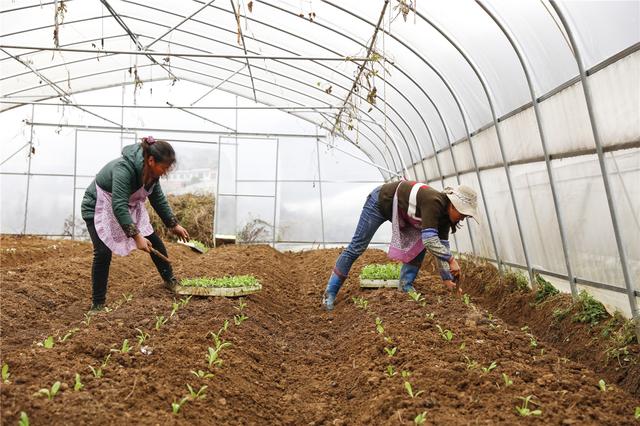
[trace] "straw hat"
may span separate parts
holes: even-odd
[[[446,187],[444,192],[450,200],[454,207],[463,215],[471,217],[478,222],[477,197],[475,190],[468,186],[464,185],[462,185],[455,187]]]

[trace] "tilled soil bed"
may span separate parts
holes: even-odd
[[[0,290],[1,361],[9,366],[9,381],[0,386],[1,424],[17,424],[21,411],[27,414],[32,424],[312,424],[413,424],[415,416],[426,411],[426,424],[515,424],[532,421],[543,424],[635,424],[634,411],[640,400],[615,384],[602,391],[597,386],[601,377],[583,364],[572,361],[541,339],[531,344],[532,335],[486,311],[473,298],[469,304],[443,288],[437,275],[424,268],[415,285],[425,298],[420,303],[393,289],[365,291],[358,288],[357,275],[364,264],[387,261],[384,251],[369,250],[355,265],[332,314],[321,310],[320,297],[339,249],[282,254],[266,246],[225,246],[199,255],[180,245],[168,244],[177,276],[186,277],[254,274],[262,283],[262,292],[243,298],[245,320],[237,326],[233,318],[240,313],[240,299],[194,297],[171,317],[174,296],[165,289],[148,256],[140,252],[113,259],[108,294],[109,311],[85,317],[90,301],[91,244],[30,238],[1,237]],[[219,335],[232,345],[220,351],[221,366],[208,367],[207,351],[215,345],[210,332],[218,333],[226,319],[230,326]],[[205,398],[186,401],[177,415],[170,405],[188,395],[187,383],[196,391],[206,385]],[[531,394],[530,410],[541,410],[541,415],[524,419],[516,411]],[[61,391],[52,400],[34,394],[60,380]],[[97,370],[110,353],[102,378],[95,377],[89,366]],[[136,340],[141,331],[149,334],[143,353]],[[54,347],[47,349],[37,344],[54,335]],[[75,373],[79,373],[84,388],[74,391]],[[127,353],[118,352],[125,338],[133,349]],[[353,303],[352,297],[367,299],[367,307]],[[198,370],[214,375],[208,378],[195,377]],[[156,330],[159,315],[169,320]],[[63,336],[77,328],[63,343]],[[513,383],[507,387],[504,375]]]

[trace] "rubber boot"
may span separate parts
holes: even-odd
[[[416,291],[413,285],[418,273],[420,268],[416,266],[409,264],[404,264],[401,268],[400,274],[399,285],[399,290],[407,293]]]
[[[327,286],[323,296],[322,304],[328,312],[334,310],[334,305],[337,294],[341,287],[344,282],[345,278],[340,277],[334,270],[329,278]]]

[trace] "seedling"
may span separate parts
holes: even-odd
[[[515,407],[519,415],[524,417],[531,416],[540,416],[542,413],[541,409],[531,410],[528,406],[529,403],[535,404],[530,400],[534,395],[530,395],[526,397],[518,397],[519,400],[520,398],[523,402],[521,407]]]
[[[242,325],[240,324],[250,317],[247,316],[243,313],[235,315],[234,316],[234,324],[237,326]]]
[[[103,377],[103,369],[107,366],[110,359],[111,354],[108,354],[103,361],[103,362],[99,368],[95,369],[90,365],[89,366],[89,367],[93,374],[95,378],[99,378]]]
[[[435,312],[432,312],[425,315],[425,316],[427,320],[431,321],[433,320],[435,316]]]
[[[187,397],[183,397],[179,402],[173,402],[171,405],[173,414],[176,415],[178,414],[181,408],[189,399],[188,395]]]
[[[178,302],[174,299],[173,303],[172,304],[172,309],[170,314],[170,318],[172,318],[180,308],[181,306],[179,302]]]
[[[210,333],[212,336],[216,347],[215,348],[216,352],[218,352],[223,349],[232,346],[232,344],[228,342],[225,342],[220,336],[223,330],[221,329],[218,334],[211,332]]]
[[[238,310],[241,314],[243,311],[243,310],[247,305],[244,301],[243,297],[242,299],[241,297],[239,300],[238,306],[234,307],[234,309]]]
[[[364,279],[377,280],[384,280],[399,279],[401,266],[399,263],[389,263],[387,264],[374,264],[366,265],[362,270],[360,274],[360,278]]]
[[[200,370],[196,371],[198,372],[192,370],[191,373],[195,375],[196,377],[201,378],[210,378],[214,377],[214,375],[210,373]]]
[[[502,378],[504,382],[506,387],[513,385],[513,383],[512,379],[509,378],[507,374],[503,373],[502,374]]]
[[[187,306],[190,301],[192,297],[192,295],[188,295],[190,296],[180,299],[181,308]]]
[[[603,392],[606,392],[608,389],[606,383],[603,379],[600,379],[598,383],[598,385],[599,389]]]
[[[84,386],[81,382],[81,377],[79,373],[76,373],[75,376],[74,391],[80,391]]]
[[[29,419],[27,413],[23,411],[20,412],[20,417],[18,425],[21,426],[29,426]]]
[[[486,374],[491,372],[491,371],[497,367],[497,363],[494,361],[487,367],[482,367],[482,372]]]
[[[352,299],[356,307],[366,310],[368,307],[368,301],[362,297],[352,297]]]
[[[417,415],[414,419],[414,424],[419,425],[421,425],[425,423],[426,421],[426,417],[427,413],[428,412],[424,411],[423,412]]]
[[[470,297],[469,295],[465,293],[462,298],[464,304],[468,306],[470,303]]]
[[[466,347],[466,343],[464,342],[463,341],[459,347],[459,350],[462,351],[464,351]]]
[[[58,380],[52,386],[50,389],[44,388],[35,393],[34,396],[46,396],[49,400],[53,400],[53,399],[59,391],[61,384]]]
[[[229,324],[229,320],[227,319],[226,318],[221,329],[219,330],[218,335],[218,336],[224,331],[225,333],[228,329]]]
[[[384,332],[384,328],[382,324],[382,320],[378,317],[376,317],[375,322],[376,326],[376,330],[379,334],[383,334]]]
[[[636,420],[640,420],[640,406],[636,407],[635,406],[635,411],[634,416]]]
[[[104,307],[104,312],[108,313],[112,311],[113,309],[107,306]]]
[[[213,364],[214,365],[218,367],[222,366],[223,362],[219,357],[219,353],[214,348],[210,347],[208,347],[208,352],[206,356],[206,359],[208,363],[209,368],[211,368]]]
[[[421,391],[415,392],[414,391],[410,382],[406,380],[405,379],[404,384],[405,389],[411,398],[414,398],[418,396],[424,392],[425,391]]]
[[[91,314],[89,313],[85,313],[84,316],[85,319],[81,322],[85,325],[88,326],[90,324],[91,320]]]
[[[384,349],[387,354],[388,357],[393,357],[395,354],[397,350],[397,347],[385,347]]]
[[[69,330],[65,335],[57,340],[60,342],[64,342],[68,339],[74,334],[81,329],[77,328],[74,328],[70,330]]]
[[[125,302],[130,302],[132,300],[133,296],[132,294],[127,294],[123,293],[124,302],[127,303]]]
[[[393,344],[393,338],[390,336],[385,336],[384,338],[384,342],[391,345]]]
[[[168,322],[168,318],[166,318],[162,315],[158,316],[156,316],[155,328],[156,330],[160,330],[161,327]]]
[[[401,375],[403,379],[406,379],[410,377],[411,376],[411,372],[407,370],[402,370]]]
[[[111,349],[112,353],[113,352],[127,353],[131,351],[131,347],[129,345],[128,339],[124,339],[124,340],[120,349]]]
[[[392,377],[397,374],[393,365],[388,365],[386,369],[386,374],[388,377]]]
[[[408,294],[411,300],[417,303],[420,303],[425,301],[425,299],[419,292],[415,291],[410,291]]]
[[[190,398],[193,400],[200,399],[204,399],[207,395],[203,392],[209,387],[205,385],[200,388],[197,392],[192,388],[190,384],[186,384],[190,394]]]
[[[182,279],[180,283],[181,286],[194,287],[223,288],[250,287],[257,287],[260,285],[257,279],[251,275],[244,275],[242,276],[238,276],[218,278],[209,278],[205,277]]]
[[[474,360],[472,360],[467,356],[465,354],[464,358],[466,359],[466,368],[469,369],[474,369],[478,368],[478,362]]]
[[[537,341],[533,335],[529,334],[530,342],[530,347],[535,348],[539,345],[538,344]]]
[[[2,383],[4,384],[8,384],[10,383],[9,379],[10,375],[9,371],[9,367],[7,363],[3,363],[1,371],[1,375]]]
[[[452,330],[444,329],[444,331],[440,325],[436,325],[437,328],[441,336],[445,341],[450,342],[454,336],[453,332],[451,331]]]
[[[50,349],[53,348],[54,344],[54,340],[53,336],[49,336],[37,345],[42,346],[46,349]]]
[[[139,346],[142,346],[145,342],[150,336],[150,334],[145,332],[141,329],[140,328],[136,328],[136,330],[138,333],[137,337],[136,335],[137,341]]]

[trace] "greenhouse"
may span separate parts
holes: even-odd
[[[640,419],[640,4],[637,0],[346,0],[152,0],[0,0],[1,125],[0,162],[0,424],[333,424],[518,424],[532,417],[545,424],[633,424]]]

